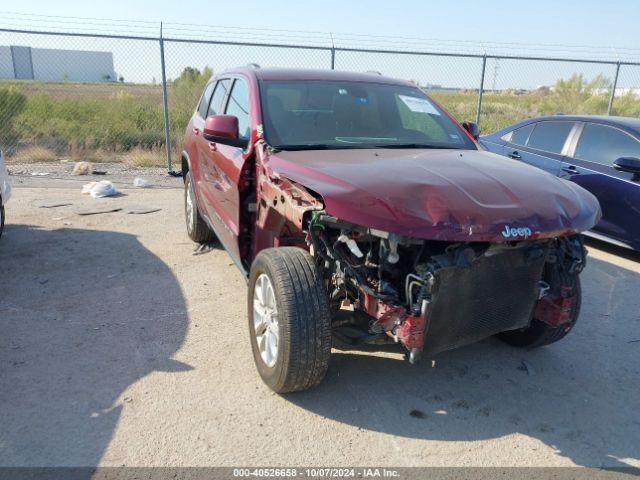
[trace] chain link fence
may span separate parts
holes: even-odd
[[[640,116],[640,64],[631,61],[528,57],[356,47],[335,43],[333,38],[322,39],[317,32],[310,35],[307,45],[263,43],[258,32],[254,41],[236,40],[230,32],[228,40],[221,39],[113,35],[106,33],[70,33],[0,28],[0,143],[10,163],[57,161],[125,162],[137,166],[171,166],[179,157],[186,124],[210,75],[238,65],[254,63],[264,66],[371,71],[412,81],[424,89],[461,121],[476,120],[485,134],[528,117],[559,113]],[[295,40],[302,42],[304,34],[300,32]]]

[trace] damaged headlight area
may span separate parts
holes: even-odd
[[[313,211],[307,222],[307,242],[322,271],[332,310],[334,337],[346,345],[401,343],[409,352],[409,360],[413,363],[425,352],[431,354],[469,344],[502,332],[524,332],[536,321],[557,329],[572,321],[572,313],[578,291],[575,278],[584,269],[586,253],[580,236],[501,243],[469,242],[458,243],[405,237],[347,223],[320,211]]]

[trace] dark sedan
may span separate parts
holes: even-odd
[[[560,177],[568,179],[587,189],[597,197],[601,205],[603,215],[601,221],[588,235],[640,251],[640,118],[592,116],[575,116],[557,115],[555,116],[529,119],[480,138],[481,144],[488,150],[540,168]]]

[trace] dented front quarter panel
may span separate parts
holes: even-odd
[[[600,207],[595,197],[584,189],[531,166],[520,164],[488,152],[432,149],[427,150],[354,149],[345,150],[282,152],[272,155],[269,161],[271,170],[313,190],[322,196],[327,213],[351,223],[411,237],[447,241],[473,241],[504,242],[527,239],[550,238],[582,232],[593,227],[600,218]],[[504,234],[515,231],[516,237]]]
[[[270,163],[271,156],[264,143],[259,143],[257,150],[256,177],[257,201],[256,226],[254,238],[254,253],[266,248],[290,245],[306,246],[304,241],[303,224],[306,212],[323,209],[323,202],[315,197],[302,186],[289,179],[284,175],[275,171]]]

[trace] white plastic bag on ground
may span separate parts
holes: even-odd
[[[118,191],[110,181],[103,180],[98,182],[91,182],[84,185],[82,189],[82,193],[91,195],[94,198],[99,198],[112,196],[116,195]]]
[[[144,188],[149,187],[149,182],[144,179],[139,177],[135,177],[137,178],[134,178],[133,184],[135,187]]]

